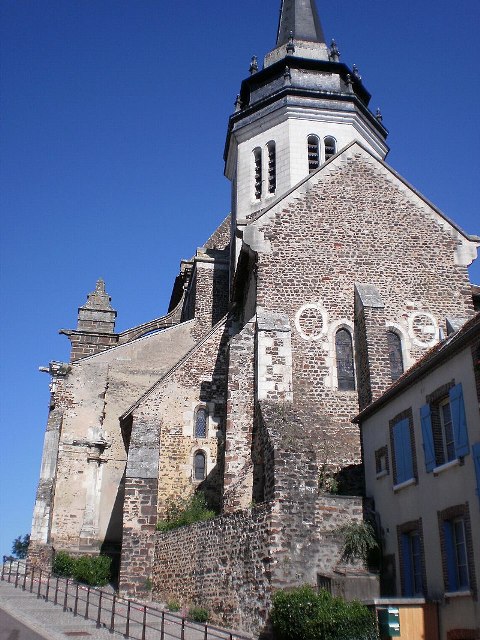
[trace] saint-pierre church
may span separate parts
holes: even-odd
[[[226,177],[232,182],[231,214],[219,216],[219,228],[207,239],[201,237],[194,257],[181,261],[167,314],[122,332],[115,332],[116,311],[101,279],[78,311],[77,328],[62,331],[71,342],[71,362],[50,362],[50,406],[31,536],[30,563],[47,567],[55,550],[77,553],[109,553],[118,560],[120,591],[140,596],[152,582],[154,599],[206,600],[221,610],[224,622],[249,630],[259,629],[269,607],[270,588],[316,582],[319,574],[332,577],[342,560],[333,532],[344,520],[363,518],[361,450],[358,426],[350,422],[442,338],[474,316],[479,304],[479,289],[470,283],[467,268],[475,258],[480,239],[462,230],[387,164],[387,132],[380,113],[369,110],[370,96],[356,67],[342,61],[335,41],[327,42],[314,0],[283,0],[275,45],[262,62],[253,58],[228,123],[224,157]],[[214,520],[166,534],[154,531],[170,502],[201,491],[219,515]]]

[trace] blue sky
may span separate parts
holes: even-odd
[[[216,0],[167,3],[157,0],[1,0],[1,217],[1,347],[0,554],[9,553],[12,539],[29,531],[48,408],[48,376],[37,369],[52,360],[68,360],[68,339],[57,334],[59,328],[75,328],[77,309],[102,276],[118,313],[117,327],[120,331],[165,313],[180,259],[190,257],[228,213],[230,197],[222,159],[227,120],[253,53],[261,57],[274,46],[280,0]],[[381,107],[390,134],[388,163],[469,233],[480,233],[479,196],[479,43],[480,3],[476,0],[423,0],[317,1],[327,39],[336,38],[344,63],[356,63],[372,96],[371,109]],[[471,268],[471,279],[480,284],[480,263]]]

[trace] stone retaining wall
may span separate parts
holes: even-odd
[[[155,556],[153,575],[153,599],[164,602],[175,601],[187,608],[193,605],[202,606],[210,610],[212,622],[256,635],[268,629],[268,618],[273,590],[282,587],[299,586],[306,583],[316,585],[318,573],[334,578],[339,567],[343,539],[339,529],[346,522],[362,519],[362,502],[360,498],[322,495],[313,499],[314,509],[307,509],[307,519],[314,518],[309,524],[302,515],[302,509],[291,502],[280,510],[277,503],[266,503],[246,510],[220,516],[212,520],[156,535]]]

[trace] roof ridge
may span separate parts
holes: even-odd
[[[251,219],[247,221],[247,226],[259,220],[266,213],[275,207],[279,205],[282,201],[293,193],[304,184],[320,173],[338,158],[355,145],[359,147],[373,159],[381,164],[385,170],[402,183],[429,207],[439,215],[458,232],[471,242],[476,242],[480,243],[480,236],[469,234],[418,190],[407,180],[384,160],[378,157],[361,142],[357,140],[353,140],[341,149],[322,165],[297,183],[275,201],[265,208],[261,210]]]
[[[156,388],[170,376],[196,352],[217,330],[219,328],[226,323],[228,316],[228,312],[223,318],[216,323],[192,348],[181,358],[164,374],[121,415],[119,419],[121,421],[127,417],[146,399],[151,395]]]

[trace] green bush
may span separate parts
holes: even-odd
[[[280,640],[378,640],[378,635],[373,614],[364,606],[357,602],[346,602],[340,598],[334,598],[327,591],[315,592],[313,588],[306,586],[294,589],[277,591],[274,596],[271,617],[272,624],[276,635]]]
[[[181,607],[180,603],[176,601],[168,601],[167,604],[167,609],[172,612],[176,612],[180,611]]]
[[[101,555],[99,556],[82,556],[76,559],[73,574],[73,576],[77,581],[85,583],[92,586],[101,586],[106,585],[110,579],[111,557]]]
[[[191,607],[186,615],[188,619],[195,622],[204,623],[208,622],[209,618],[209,613],[207,609],[200,607]]]
[[[186,499],[179,498],[175,501],[169,501],[167,505],[165,518],[157,523],[157,530],[164,532],[194,523],[211,519],[216,515],[214,511],[209,509],[207,503],[204,493],[198,493]]]
[[[72,577],[76,580],[92,586],[102,586],[107,584],[110,580],[111,562],[111,558],[107,556],[84,556],[74,557],[64,552],[60,551],[55,556],[53,566],[53,572],[57,575],[64,577]]]
[[[379,546],[375,536],[375,531],[370,523],[362,521],[360,522],[353,521],[342,527],[340,530],[344,537],[344,543],[342,553],[342,560],[352,563],[356,560],[366,562],[370,553],[377,549]]]
[[[75,558],[71,556],[65,552],[60,551],[55,554],[53,565],[53,573],[59,576],[64,577],[72,577],[73,575],[75,563]]]

